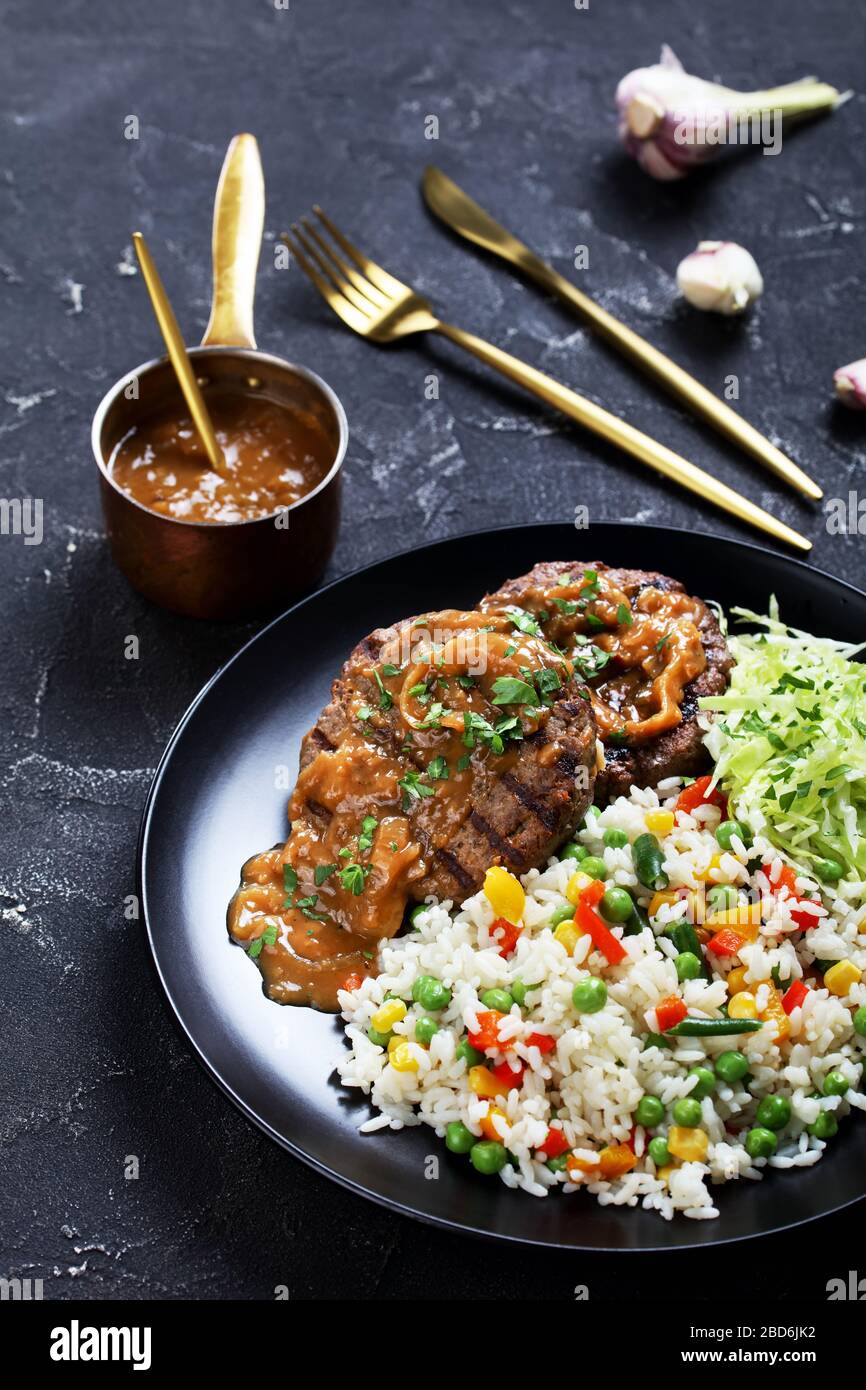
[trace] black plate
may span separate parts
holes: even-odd
[[[346,1187],[402,1212],[465,1232],[572,1249],[645,1249],[713,1244],[781,1229],[832,1211],[859,1198],[866,1187],[866,1126],[854,1115],[817,1168],[774,1172],[759,1183],[742,1181],[717,1190],[720,1219],[700,1223],[677,1217],[671,1224],[641,1209],[600,1207],[590,1195],[531,1197],[476,1174],[466,1160],[450,1155],[428,1127],[361,1136],[356,1126],[370,1114],[364,1099],[340,1089],[333,1071],[345,1045],[335,1017],[271,1003],[263,996],[257,967],[226,937],[225,914],[243,859],[284,837],[286,790],[296,771],[299,741],[328,697],[330,683],[355,641],[372,629],[408,614],[449,606],[473,605],[485,591],[547,559],[588,558],[669,573],[706,598],[765,610],[769,593],[776,593],[787,622],[828,636],[858,641],[866,628],[866,595],[806,565],[744,543],[663,528],[599,524],[582,533],[564,525],[536,525],[464,536],[411,551],[332,584],[277,619],[248,643],[205,687],[182,719],[158,768],[144,813],[139,852],[140,889],[151,947],[171,1007],[207,1070],[242,1111],[291,1152]],[[439,1178],[426,1177],[425,1160],[434,1153],[439,1158]]]

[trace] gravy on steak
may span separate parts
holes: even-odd
[[[581,818],[591,801],[596,755],[595,727],[588,698],[570,660],[550,644],[527,614],[445,610],[371,634],[354,652],[334,686],[334,697],[303,744],[300,774],[289,804],[290,833],[285,845],[249,859],[229,911],[229,933],[259,962],[267,995],[276,1001],[336,1010],[338,989],[351,987],[376,969],[374,943],[399,931],[407,904],[432,892],[443,898],[477,891],[490,864],[503,861],[520,873],[544,859]]]

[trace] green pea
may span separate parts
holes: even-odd
[[[831,858],[817,860],[813,866],[815,875],[824,882],[836,882],[844,876],[845,868],[839,861]]]
[[[721,912],[736,906],[739,897],[737,889],[733,885],[725,884],[718,884],[711,887],[707,892],[706,896],[708,906],[713,913]]]
[[[702,1065],[694,1068],[688,1073],[688,1079],[695,1079],[695,1085],[689,1094],[693,1098],[700,1100],[712,1093],[715,1087],[716,1081],[715,1075],[708,1065]]]
[[[451,1000],[451,990],[435,977],[431,976],[419,976],[412,986],[412,999],[426,1010],[432,1012],[439,1011],[447,1007]]]
[[[789,1123],[791,1116],[791,1105],[786,1097],[779,1095],[769,1095],[762,1099],[756,1111],[756,1119],[759,1127],[774,1131],[782,1130]]]
[[[475,1141],[470,1150],[470,1160],[478,1172],[487,1175],[497,1174],[509,1159],[504,1145],[495,1141]]]
[[[421,913],[428,910],[427,904],[421,903],[413,907],[409,915],[410,922],[415,926]]]
[[[476,1138],[463,1122],[459,1121],[449,1122],[446,1127],[445,1140],[447,1148],[452,1152],[458,1154],[468,1153],[476,1142]]]
[[[613,848],[621,848],[626,846],[629,842],[627,833],[622,830],[615,828],[605,830],[603,837],[603,842],[606,847]]]
[[[809,1134],[822,1140],[826,1140],[835,1136],[838,1130],[838,1122],[835,1115],[829,1111],[822,1111],[813,1124],[806,1126]]]
[[[752,838],[748,829],[742,822],[735,820],[728,820],[721,823],[716,829],[715,836],[720,847],[726,851],[731,849],[731,841],[735,837],[742,841],[743,845],[748,848],[752,842]]]
[[[439,1030],[439,1024],[429,1017],[424,1017],[416,1020],[414,1030],[415,1036],[415,1040],[422,1045],[428,1046],[433,1037]]]
[[[579,862],[584,860],[589,856],[589,852],[586,847],[576,842],[569,842],[560,852],[560,858]]]
[[[568,1154],[564,1153],[546,1160],[546,1165],[549,1170],[555,1173],[565,1171],[567,1167]]]
[[[467,1069],[473,1066],[479,1065],[484,1062],[485,1058],[483,1053],[479,1051],[469,1043],[468,1038],[463,1037],[457,1045],[455,1054],[457,1058],[466,1061]]]
[[[370,1026],[367,1031],[367,1036],[372,1043],[386,1049],[392,1036],[392,1032],[383,1033]]]
[[[660,1124],[664,1116],[664,1106],[659,1098],[647,1094],[642,1097],[634,1113],[636,1123],[647,1128],[653,1128]]]
[[[491,988],[482,992],[479,999],[486,1009],[505,1013],[509,1012],[514,1001],[513,996],[509,992],[499,988]]]
[[[523,1007],[526,999],[527,987],[523,981],[516,980],[511,983],[510,992],[513,1000],[519,1007]]]
[[[694,1128],[699,1125],[702,1117],[702,1109],[699,1101],[690,1096],[688,1096],[676,1101],[672,1109],[672,1113],[675,1124],[687,1128]]]
[[[744,1141],[747,1153],[752,1158],[769,1158],[775,1152],[777,1145],[776,1135],[770,1130],[762,1127],[757,1127],[748,1131]]]
[[[853,1024],[855,1032],[861,1036],[866,1036],[866,1004],[857,1009],[853,1016]]]
[[[600,901],[599,906],[601,914],[606,920],[616,923],[626,922],[631,918],[634,907],[633,899],[626,889],[619,887],[613,887],[606,890]]]
[[[592,879],[602,880],[605,878],[607,871],[604,861],[600,857],[594,856],[589,856],[581,862],[581,871],[588,875]]]
[[[549,926],[553,929],[563,921],[573,919],[575,914],[575,907],[571,904],[564,904],[553,911]]]
[[[682,982],[699,978],[702,969],[701,962],[692,951],[680,952],[675,959],[675,967],[678,979]]]
[[[657,1136],[651,1140],[648,1146],[648,1153],[656,1167],[662,1167],[670,1163],[672,1157],[666,1141],[663,1137]]]
[[[849,1088],[849,1082],[845,1076],[840,1070],[831,1071],[825,1076],[823,1086],[823,1092],[825,1096],[841,1096],[845,1094]]]
[[[741,1052],[737,1050],[728,1050],[718,1055],[715,1060],[715,1070],[718,1077],[726,1083],[732,1084],[743,1079],[747,1074],[749,1065],[747,1057]]]
[[[607,988],[605,982],[597,977],[591,977],[580,981],[573,987],[572,998],[574,1008],[579,1012],[592,1014],[597,1012],[603,1008],[607,1000]]]

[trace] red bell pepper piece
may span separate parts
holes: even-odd
[[[707,949],[720,956],[732,956],[738,953],[744,942],[744,938],[732,929],[724,928],[713,936],[707,944]]]
[[[521,1063],[514,1067],[504,1060],[489,1068],[496,1078],[511,1089],[519,1089],[526,1069]]]
[[[557,1039],[551,1035],[541,1032],[533,1032],[526,1037],[525,1042],[527,1046],[536,1046],[543,1055],[550,1053],[555,1049]]]
[[[590,935],[594,945],[606,958],[611,965],[619,964],[628,955],[621,943],[610,931],[591,905],[586,902],[582,893],[576,909],[575,920],[578,928]]]
[[[356,972],[348,975],[343,982],[341,987],[347,991],[353,991],[359,988],[362,983],[362,976]]]
[[[727,816],[728,797],[717,787],[709,791],[712,775],[705,775],[698,778],[682,790],[678,797],[675,809],[689,814],[703,804],[715,805],[721,809],[723,817]]]
[[[666,997],[656,1005],[655,1010],[659,1033],[664,1033],[681,1021],[687,1016],[687,1008],[683,1000],[677,995]]]
[[[782,1006],[786,1014],[790,1015],[795,1008],[801,1007],[809,991],[803,980],[797,980],[792,983],[782,997]]]
[[[498,947],[500,956],[507,958],[514,950],[523,929],[504,918],[500,917],[493,922],[490,931]]]
[[[588,886],[581,891],[580,896],[581,900],[589,904],[590,906],[595,907],[604,895],[605,891],[605,886],[603,881],[599,880],[594,880]]]
[[[482,1052],[488,1049],[499,1047],[498,1026],[500,1020],[506,1016],[501,1011],[491,1010],[477,1013],[478,1031],[466,1033],[471,1046]]]
[[[784,863],[775,883],[770,876],[772,865],[766,862],[761,867],[771,885],[772,891],[778,895],[782,895],[782,889],[786,890],[787,895],[786,900],[792,903],[810,903],[820,907],[820,900],[804,898],[798,893],[796,886],[796,873],[792,866]],[[807,930],[817,925],[820,918],[807,910],[798,910],[791,906],[791,919],[800,930]]]
[[[545,1141],[536,1152],[542,1153],[549,1159],[556,1158],[569,1149],[569,1145],[561,1129],[549,1128]]]

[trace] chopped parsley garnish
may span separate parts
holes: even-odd
[[[420,781],[420,774],[416,771],[409,771],[398,782],[398,786],[403,790],[402,809],[407,812],[413,801],[434,795],[434,789]]]
[[[546,704],[552,704],[554,692],[561,688],[562,682],[558,672],[552,668],[543,668],[535,673],[535,684],[542,701]]]
[[[449,776],[449,772],[448,765],[444,756],[438,755],[429,762],[426,769],[428,776],[435,780],[447,780]]]
[[[373,837],[378,824],[376,818],[372,816],[366,816],[362,819],[361,826],[361,833],[358,839],[358,848],[360,853],[365,853],[372,847]]]
[[[578,611],[578,607],[577,603],[571,600],[558,598],[551,596],[551,601],[565,617],[570,617],[575,615]]]
[[[528,635],[538,635],[540,632],[539,624],[531,614],[517,607],[512,607],[507,610],[508,617],[512,624],[522,632]]]
[[[476,681],[474,677],[470,675],[457,675],[457,683],[464,689],[468,689],[472,688],[476,685]]]
[[[576,669],[587,679],[594,677],[606,666],[610,659],[610,654],[593,645],[589,645],[575,652],[573,658]]]
[[[617,610],[617,623],[621,626],[631,626],[633,622],[632,612],[626,603],[619,603]]]
[[[337,870],[338,866],[335,862],[330,864],[317,865],[314,871],[314,881],[316,886],[319,887]]]
[[[374,712],[370,706],[364,705],[359,708],[357,712],[357,718],[359,722],[368,722],[372,717]]]
[[[513,656],[518,650],[516,646],[510,643],[506,648],[504,654],[506,658]]]
[[[661,653],[670,640],[672,633],[668,632],[657,642],[655,648],[656,652]]]
[[[296,871],[290,863],[283,864],[283,883],[286,894],[291,894],[295,892],[297,888],[298,880]]]
[[[389,710],[393,704],[393,698],[387,690],[377,669],[374,668],[374,677],[380,693],[379,706],[381,710]]]
[[[366,876],[369,871],[359,864],[354,862],[345,866],[340,872],[340,877],[343,888],[354,896],[359,896],[363,893],[366,881]]]
[[[327,916],[314,910],[318,900],[318,895],[313,894],[297,900],[292,906],[301,911],[303,915],[309,919],[322,922],[327,920]]]
[[[382,669],[385,676],[392,677],[398,676],[403,668],[393,664],[394,663],[383,663]]]
[[[538,696],[533,686],[526,681],[515,677],[501,676],[496,679],[493,684],[493,704],[498,706],[511,704],[536,705],[538,701]]]
[[[586,613],[586,621],[587,625],[591,631],[598,631],[603,629],[605,625],[601,619],[594,614],[590,613]]]
[[[471,763],[471,754],[467,752],[467,753],[461,755],[456,764],[456,769],[458,772],[462,772],[468,769]]]
[[[258,938],[251,941],[247,949],[247,954],[252,958],[257,958],[265,945],[275,945],[277,938],[277,933],[278,929],[276,924],[269,924]]]
[[[451,712],[440,702],[435,702],[430,708],[424,720],[419,726],[423,729],[439,727],[443,716]]]

